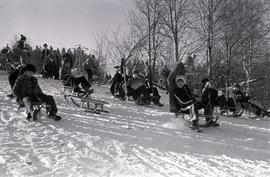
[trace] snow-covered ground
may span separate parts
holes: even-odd
[[[109,95],[109,86],[94,86],[95,90],[94,96],[111,103],[105,107],[110,113],[104,113],[100,115],[84,112],[71,104],[67,105],[60,91],[62,87],[60,81],[39,79],[39,84],[46,94],[52,94],[55,98],[62,120],[58,122],[45,118],[44,109],[38,122],[27,121],[23,110],[17,110],[17,105],[14,100],[10,100],[6,96],[9,91],[7,75],[0,72],[0,176],[36,176],[77,177],[81,176],[98,177],[171,177],[192,176],[196,177],[203,176],[208,177],[225,176],[232,177],[236,176],[249,177],[270,177],[270,119],[257,119],[220,117],[220,127],[203,129],[203,133],[197,133],[184,126],[183,120],[175,118],[173,114],[168,113],[168,95],[162,92],[162,101],[166,105],[161,108],[153,106],[144,107],[138,106],[131,102],[124,102],[116,99]]]

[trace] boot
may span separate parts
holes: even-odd
[[[53,119],[56,121],[62,120],[61,119],[61,117],[55,114],[56,115],[48,115],[48,118]]]
[[[220,125],[215,121],[213,119],[207,118],[206,121],[205,127],[216,127]]]
[[[34,109],[31,115],[32,115],[33,121],[36,121],[37,120],[37,116],[39,111],[36,109]]]
[[[33,117],[32,116],[31,113],[28,113],[26,119],[29,120]]]
[[[202,132],[201,131],[198,125],[198,121],[197,120],[193,120],[192,122],[191,120],[191,123],[189,127],[192,129],[190,130],[194,130],[198,132]]]
[[[158,101],[159,102],[154,102],[154,105],[161,107],[165,106],[164,105]]]

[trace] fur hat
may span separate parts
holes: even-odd
[[[22,72],[23,73],[27,71],[31,71],[35,73],[36,71],[36,67],[32,64],[26,64],[22,69],[21,73]]]

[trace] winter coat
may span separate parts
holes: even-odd
[[[26,47],[25,49],[25,46],[24,41],[19,40],[19,42],[18,40],[15,46],[15,48],[18,48],[22,50],[27,49]]]
[[[71,78],[71,68],[69,67],[62,66],[64,67],[61,68],[60,75],[61,80],[67,80],[70,76]]]
[[[173,63],[168,63],[163,66],[160,71],[161,78],[163,83],[161,84],[165,87],[170,91],[172,91],[177,88],[177,87],[175,83],[175,79],[177,75],[184,75],[186,72],[186,70],[183,63],[181,62],[171,62]]]
[[[38,84],[38,80],[34,77],[29,77],[24,74],[18,77],[13,88],[13,93],[16,98],[17,101],[23,99],[23,98],[28,96],[33,98],[37,98],[39,95],[43,95],[42,91],[39,86]]]
[[[187,85],[185,85],[181,88],[178,87],[173,90],[172,93],[174,95],[176,104],[178,108],[183,108],[193,103],[194,99],[194,97],[191,91]],[[179,102],[181,101],[182,103]],[[185,103],[187,104],[182,104]]]
[[[91,60],[87,60],[84,64],[83,66],[86,71],[91,70],[89,71],[93,71],[93,67],[92,62]]]
[[[43,49],[42,52],[42,59],[46,59],[44,58],[50,54],[50,50],[48,49]]]

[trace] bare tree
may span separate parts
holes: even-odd
[[[175,62],[180,60],[180,56],[185,54],[185,53],[188,49],[190,33],[189,34],[188,23],[187,18],[190,13],[189,2],[188,0],[161,0],[162,12],[161,18],[161,22],[163,26],[163,32],[162,34],[173,42],[174,46],[174,58]]]
[[[199,36],[201,43],[206,46],[207,66],[207,71],[208,77],[212,77],[213,53],[213,49],[215,45],[216,42],[220,36],[220,32],[224,26],[223,25],[222,17],[224,16],[229,7],[230,1],[230,0],[226,1],[222,0],[191,0],[191,7],[193,11],[191,20],[190,22],[192,26],[192,28]]]

